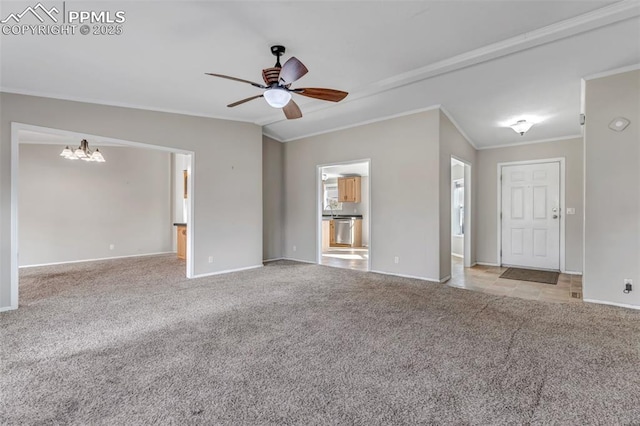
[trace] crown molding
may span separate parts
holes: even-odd
[[[290,142],[324,134],[326,134],[357,127],[406,116],[429,111],[441,109],[440,104],[412,110],[396,114],[384,116],[347,125],[333,128],[317,132],[310,133],[305,135],[288,139],[279,139],[269,135],[267,136],[282,142]],[[262,134],[266,134],[264,129]]]
[[[478,150],[484,150],[505,148],[512,147],[527,145],[543,143],[550,142],[558,142],[566,140],[575,139],[580,139],[584,137],[579,134],[577,135],[571,135],[554,138],[550,138],[531,141],[512,143],[507,144],[495,145],[483,147],[478,148]]]
[[[108,102],[92,99],[72,96],[53,94],[43,92],[20,89],[11,88],[0,86],[0,93],[13,94],[38,97],[91,104],[107,106],[133,109],[165,113],[222,120],[254,124],[254,120],[245,120],[199,113],[191,111],[168,109],[143,106],[122,102]]]
[[[472,147],[477,150],[478,148],[470,138],[458,124],[450,113],[442,106],[439,107],[442,112],[449,120],[454,126],[457,130]]]
[[[602,72],[583,77],[582,81],[587,81],[606,77],[640,69],[640,64],[633,64],[631,65]]]

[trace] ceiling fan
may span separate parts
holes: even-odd
[[[271,53],[278,58],[274,67],[263,69],[262,76],[265,84],[258,83],[226,75],[211,73],[204,73],[209,75],[246,83],[261,89],[266,89],[263,93],[226,105],[231,108],[258,98],[264,97],[268,104],[275,108],[282,108],[287,119],[294,119],[302,117],[300,109],[292,98],[292,93],[312,98],[334,102],[339,102],[349,94],[343,91],[324,88],[290,88],[291,84],[306,74],[308,70],[303,63],[293,56],[282,65],[280,63],[280,56],[285,53],[285,47],[280,45],[271,46]]]

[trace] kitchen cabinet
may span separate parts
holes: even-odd
[[[361,200],[361,176],[353,176],[351,177],[344,177],[338,178],[338,198],[339,202],[352,202],[359,203]]]
[[[322,250],[324,251],[328,250],[330,246],[331,230],[331,223],[329,223],[333,221],[327,220],[323,220],[322,223]]]
[[[186,260],[187,235],[186,225],[176,225],[177,233],[177,257],[180,259]]]

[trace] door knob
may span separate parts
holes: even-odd
[[[557,219],[558,217],[559,216],[554,214],[553,217],[553,219]]]

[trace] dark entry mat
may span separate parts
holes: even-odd
[[[559,273],[557,272],[534,270],[515,268],[508,268],[505,272],[500,275],[500,278],[512,279],[515,280],[536,282],[555,285],[558,281]]]

